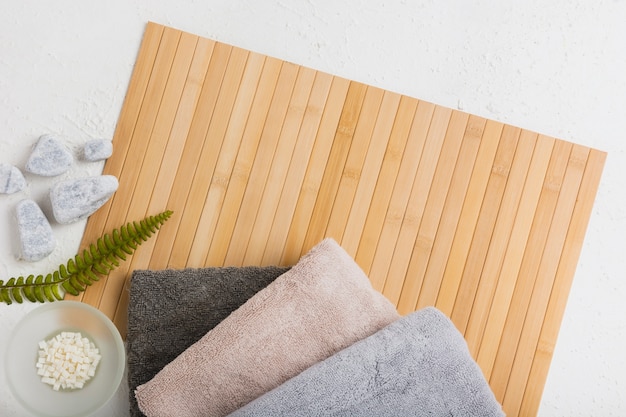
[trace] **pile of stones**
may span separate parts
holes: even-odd
[[[57,223],[62,224],[73,223],[87,218],[109,200],[118,187],[118,179],[108,174],[90,177],[60,180],[50,188],[49,193],[52,215]],[[23,199],[16,205],[15,214],[20,247],[19,258],[31,262],[40,260],[51,254],[57,244],[49,221],[39,205],[33,199]],[[74,157],[59,139],[51,135],[44,135],[39,138],[24,167],[26,172],[40,176],[53,177],[66,173],[74,165]],[[0,194],[12,194],[23,190],[28,183],[18,167],[0,162]],[[112,141],[104,139],[93,139],[83,145],[81,159],[92,162],[101,161],[110,157],[112,153]]]

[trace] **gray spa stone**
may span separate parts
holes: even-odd
[[[16,215],[20,245],[20,258],[26,261],[32,262],[40,260],[46,257],[54,250],[56,243],[50,224],[42,211],[35,201],[26,199],[18,203],[16,209]]]
[[[5,163],[0,163],[0,193],[7,194],[11,194],[22,190],[26,185],[26,181],[23,175],[20,170],[16,167]]]
[[[94,139],[86,142],[83,148],[83,156],[85,160],[90,161],[100,161],[109,158],[112,154],[113,149],[111,140],[103,139]]]
[[[64,224],[72,223],[86,218],[107,202],[117,189],[119,184],[116,176],[106,175],[99,176],[65,180],[58,183],[50,189],[50,199],[54,216],[57,222]]]
[[[25,166],[26,171],[35,174],[43,176],[56,176],[66,172],[70,169],[73,163],[73,159],[72,155],[58,139],[51,135],[42,135],[35,146]]]

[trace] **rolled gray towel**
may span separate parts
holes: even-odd
[[[289,269],[285,267],[270,267],[233,267],[151,271],[147,270],[135,270],[131,278],[127,340],[130,413],[131,417],[142,417],[134,395],[136,387],[149,381],[166,365],[197,341],[255,294]]]
[[[341,351],[329,358],[309,368],[280,386],[260,397],[233,413],[228,417],[300,416],[304,417],[325,416],[355,416],[398,417],[421,416],[444,417],[487,417],[504,416],[501,406],[496,400],[479,367],[471,357],[464,339],[448,318],[435,308],[429,307],[406,316],[365,339]]]

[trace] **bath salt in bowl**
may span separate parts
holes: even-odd
[[[93,413],[110,400],[117,390],[122,380],[126,359],[123,341],[116,327],[102,312],[84,303],[75,301],[60,301],[42,305],[29,313],[17,324],[11,335],[3,361],[8,385],[18,402],[27,410],[35,415],[49,417],[65,417],[84,416]],[[63,357],[46,357],[42,362],[40,350],[53,339],[58,341],[56,349],[50,349],[50,352],[63,351]],[[58,376],[52,372],[45,378],[51,378],[43,383],[40,363],[58,364]],[[96,367],[88,367],[76,366],[85,351],[93,358],[98,357]],[[74,381],[78,379],[82,384],[75,383],[56,386],[52,381]],[[91,345],[88,350],[78,346],[87,340]],[[88,360],[83,357],[80,361],[87,364]],[[63,363],[75,363],[68,368]],[[76,339],[80,333],[80,342]],[[84,377],[86,369],[88,378]]]
[[[36,364],[41,381],[52,386],[54,390],[65,389],[82,389],[86,383],[94,376],[101,357],[95,344],[78,332],[68,332],[64,331],[49,340],[39,342],[38,360]]]

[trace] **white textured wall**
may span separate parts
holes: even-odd
[[[90,137],[112,137],[146,22],[150,20],[363,82],[607,151],[609,156],[574,283],[540,410],[540,416],[626,416],[626,243],[626,4],[624,0],[475,1],[453,0],[219,0],[122,0],[92,1],[2,0],[0,19],[0,160],[22,167],[33,143],[41,133],[58,133],[75,149]],[[76,252],[85,223],[54,228],[60,244],[48,259],[32,264],[15,261],[11,213],[15,203],[26,196],[42,202],[50,182],[28,176],[30,187],[15,196],[0,195],[0,273],[2,277],[51,270]],[[9,329],[33,305],[11,306],[0,305],[0,352]],[[6,384],[0,382],[0,415],[24,415],[5,392]],[[99,174],[102,165],[81,163],[65,176]],[[114,415],[115,403],[104,415]]]

